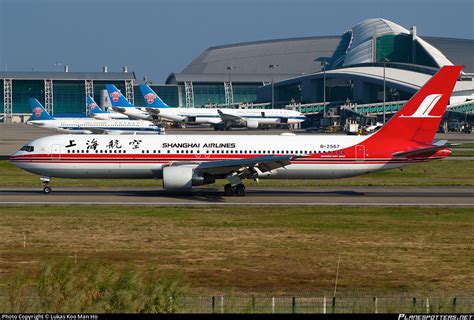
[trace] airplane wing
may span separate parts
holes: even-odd
[[[223,112],[219,109],[218,108],[218,113],[223,122],[229,122],[240,123],[244,123],[246,120],[241,117],[234,115],[228,114]]]
[[[93,134],[107,134],[111,133],[112,130],[107,129],[92,127],[82,127],[81,129],[89,131]],[[113,130],[114,132],[118,132],[114,130]]]
[[[262,173],[289,165],[293,156],[290,155],[286,156],[270,156],[261,156],[245,159],[214,161],[204,162],[198,165],[195,170],[204,173],[216,176],[225,176],[234,173],[243,174],[242,178],[251,178],[257,173],[254,169],[258,169]]]
[[[145,110],[149,113],[155,115],[159,115],[160,111],[158,108],[156,108],[146,107]]]
[[[112,106],[112,109],[116,112],[123,113],[121,114],[125,113],[126,109],[123,107]]]
[[[420,154],[433,153],[437,151],[437,150],[444,149],[451,146],[453,146],[456,144],[447,144],[447,140],[440,140],[435,142],[434,141],[433,145],[428,147],[415,149],[413,150],[398,152],[391,154],[395,157],[404,157],[420,155]]]

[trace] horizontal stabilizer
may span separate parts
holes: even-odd
[[[433,153],[439,150],[447,148],[452,145],[445,144],[441,144],[443,145],[435,145],[428,147],[424,148],[420,148],[408,151],[398,152],[391,154],[395,157],[407,157],[419,155],[424,154]]]

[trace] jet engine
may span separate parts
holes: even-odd
[[[259,126],[259,122],[254,120],[247,120],[246,123],[246,127],[252,129],[257,129]]]
[[[167,190],[174,190],[189,191],[194,186],[198,186],[213,183],[215,182],[215,177],[206,174],[195,172],[197,165],[178,165],[176,166],[168,166],[163,168],[163,188]]]

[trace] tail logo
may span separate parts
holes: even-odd
[[[152,104],[156,98],[156,94],[155,96],[153,93],[149,93],[144,96],[144,97],[147,101],[148,104]]]
[[[438,118],[442,116],[431,116],[430,113],[436,105],[439,100],[441,99],[442,95],[443,94],[433,94],[426,96],[424,100],[423,101],[412,115],[408,116],[401,115],[400,117],[421,118]]]
[[[91,111],[94,111],[96,106],[98,105],[94,103],[90,103],[92,104],[89,104],[89,107]]]
[[[33,109],[33,111],[36,117],[40,117],[42,113],[42,109],[38,107],[37,107]]]
[[[115,92],[110,93],[110,96],[114,102],[118,102],[119,99],[121,95],[121,93],[117,91],[113,91]]]

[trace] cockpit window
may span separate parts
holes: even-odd
[[[34,146],[30,146],[26,145],[24,146],[20,149],[21,151],[32,152],[34,151]]]

